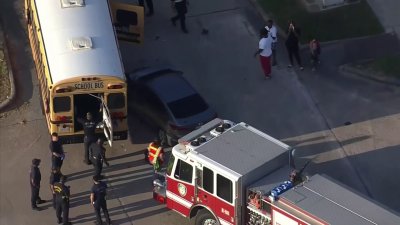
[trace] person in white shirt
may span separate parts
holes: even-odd
[[[269,31],[269,35],[272,39],[272,66],[273,66],[277,65],[276,50],[278,39],[277,33],[277,29],[275,25],[274,24],[273,20],[269,19],[268,22],[267,26],[264,28],[267,29]]]
[[[259,55],[261,66],[264,72],[265,78],[266,79],[270,79],[271,77],[271,65],[272,45],[272,38],[268,35],[268,31],[264,28],[260,30],[260,34],[259,49],[254,53],[254,57],[258,56]]]

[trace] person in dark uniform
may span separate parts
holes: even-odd
[[[85,150],[84,155],[84,160],[82,161],[88,165],[92,163],[89,160],[89,147],[92,143],[96,141],[96,135],[95,130],[98,123],[99,122],[94,121],[92,114],[89,111],[86,115],[86,119],[78,118],[77,121],[81,124],[82,124],[84,131],[84,146]]]
[[[64,158],[65,157],[62,145],[63,144],[59,141],[58,134],[55,132],[51,134],[51,141],[49,146],[52,156],[52,169],[58,168],[60,171],[62,166]]]
[[[99,177],[102,178],[104,177],[101,174],[103,166],[103,162],[104,163],[108,166],[110,165],[106,159],[105,154],[106,149],[103,146],[103,140],[100,138],[97,139],[96,143],[92,143],[89,148],[91,148],[89,150],[91,157],[91,161],[93,165],[95,170],[95,174],[94,175]]]
[[[58,224],[68,225],[72,224],[69,221],[69,205],[70,191],[70,187],[65,185],[66,179],[65,175],[60,177],[60,182],[56,182],[54,185],[54,189],[56,197],[56,212],[57,220]],[[62,213],[62,218],[61,216]]]
[[[61,176],[63,176],[59,169],[57,168],[52,169],[50,179],[49,185],[50,183],[50,189],[52,193],[53,197],[52,204],[53,202],[53,208],[56,209],[56,194],[54,188],[54,184],[61,181],[60,180]]]
[[[101,215],[100,213],[100,209],[102,209],[106,220],[107,225],[111,225],[111,221],[108,213],[106,201],[105,196],[106,198],[106,192],[107,186],[105,182],[100,181],[100,178],[97,176],[93,176],[94,185],[93,185],[91,190],[90,199],[91,203],[95,210],[96,218],[96,224],[101,225],[102,223]]]
[[[32,161],[32,163],[30,171],[30,176],[31,196],[31,206],[33,210],[39,211],[42,209],[38,207],[37,208],[37,204],[41,204],[46,202],[39,197],[40,185],[41,177],[41,173],[39,167],[41,160],[39,159],[34,158]]]
[[[153,3],[152,0],[146,0],[147,8],[148,6],[148,11],[146,15],[147,16],[152,16],[154,13]],[[144,0],[139,0],[139,5],[145,7],[144,2]]]
[[[173,6],[176,10],[177,14],[176,16],[171,18],[171,21],[174,26],[176,26],[176,20],[180,20],[181,29],[184,33],[188,33],[188,31],[186,28],[185,19],[185,15],[187,12],[187,4],[186,0],[171,0],[172,8]]]

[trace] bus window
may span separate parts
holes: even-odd
[[[54,97],[53,100],[53,107],[54,113],[62,112],[66,112],[70,111],[71,106],[71,102],[70,97],[66,96],[62,97]]]
[[[120,93],[112,93],[107,96],[107,105],[109,109],[115,109],[124,108],[125,106],[125,99],[124,94]]]

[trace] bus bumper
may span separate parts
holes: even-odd
[[[59,136],[59,141],[60,139],[61,143],[66,144],[83,143],[84,139],[84,135],[82,134],[78,134],[76,135],[71,135]],[[120,131],[118,132],[114,132],[113,135],[113,139],[114,141],[121,140],[126,140],[128,137],[128,131]],[[105,135],[103,133],[101,134],[97,134],[97,136],[102,138],[105,139]]]

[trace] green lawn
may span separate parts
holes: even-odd
[[[389,56],[385,57],[375,60],[369,65],[370,67],[371,68],[376,71],[381,71],[388,76],[392,76],[398,78],[400,78],[400,55],[396,55],[398,56]]]
[[[282,29],[286,30],[288,21],[293,19],[302,31],[301,42],[306,43],[314,36],[318,38],[322,41],[326,41],[377,34],[385,32],[367,2],[363,0],[359,3],[340,7],[316,13],[311,13],[307,12],[301,1],[304,0],[257,0],[266,12]]]

